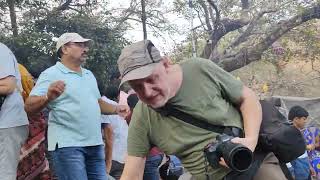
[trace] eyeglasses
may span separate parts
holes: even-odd
[[[85,48],[89,47],[89,44],[86,42],[70,42],[65,45],[74,45],[78,47]]]

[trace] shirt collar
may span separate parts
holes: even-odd
[[[74,73],[79,74],[79,72],[74,71],[70,69],[60,62],[59,61],[56,63],[56,67],[61,71],[64,73]],[[85,69],[81,67],[80,66],[82,74],[88,74],[88,71]]]

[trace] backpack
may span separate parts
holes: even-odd
[[[266,151],[273,152],[280,162],[286,163],[296,159],[306,151],[306,147],[304,138],[301,132],[297,128],[290,124],[287,120],[272,103],[261,99],[260,103],[262,107],[262,121],[260,129],[258,141],[257,148]]]

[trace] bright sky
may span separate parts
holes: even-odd
[[[164,34],[162,32],[162,37],[157,37],[153,36],[153,32],[147,27],[148,35],[147,33],[148,39],[150,39],[155,45],[155,46],[162,50],[164,52],[170,52],[175,45],[175,43],[179,43],[187,37],[184,35],[179,35],[178,33],[174,35]],[[129,30],[125,36],[127,38],[133,42],[143,40],[143,36],[142,25],[141,23],[134,23],[131,25],[135,28],[133,30]],[[175,24],[180,28],[178,29],[186,30],[190,30],[190,23],[186,20],[182,18],[175,14],[169,14],[166,16],[170,22]],[[113,0],[109,0],[110,6],[113,7],[122,8],[128,8],[131,0],[119,0],[117,1]],[[163,0],[163,3],[168,7],[173,7],[173,3],[172,5],[173,0]]]

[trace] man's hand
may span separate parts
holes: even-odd
[[[231,142],[236,143],[242,144],[243,145],[250,149],[253,153],[257,144],[257,140],[258,140],[257,138],[253,138],[249,137],[243,138],[236,137],[232,139]]]
[[[116,108],[116,110],[115,110],[118,115],[122,117],[126,117],[129,113],[130,112],[130,108],[126,105],[117,105]]]
[[[313,168],[314,167],[310,167],[310,173],[312,177],[316,177],[317,174]]]
[[[48,89],[47,95],[48,101],[51,101],[56,99],[57,98],[64,92],[65,88],[65,83],[63,81],[59,80],[59,81],[54,82],[51,84],[50,85]]]
[[[257,144],[257,138],[252,138],[246,137],[248,138],[242,138],[236,137],[232,139],[231,138],[231,142],[241,144],[245,146],[251,150],[253,153]],[[221,157],[219,163],[222,166],[229,168],[224,159],[224,158]]]
[[[221,157],[219,163],[220,165],[225,167],[228,168],[230,167],[226,164],[226,163],[223,157]]]
[[[315,149],[315,145],[314,144],[310,144],[306,146],[306,148],[309,152],[310,151]]]

